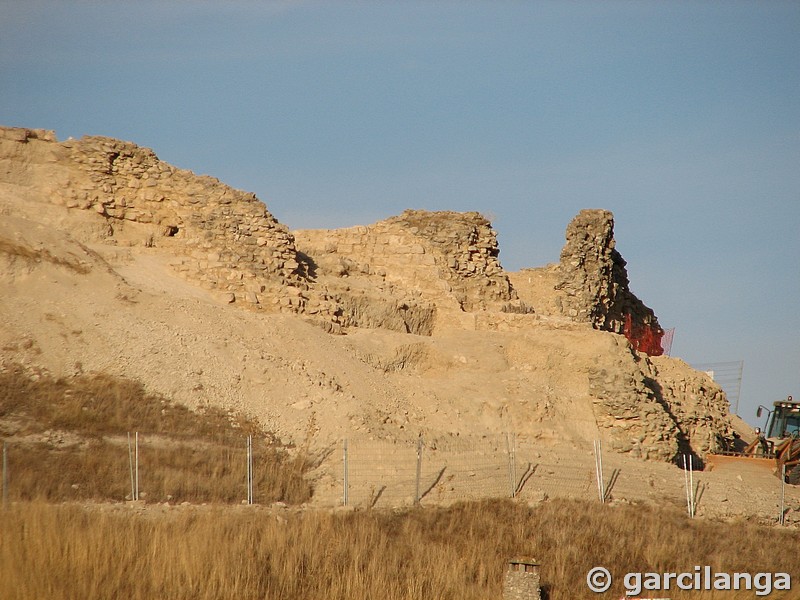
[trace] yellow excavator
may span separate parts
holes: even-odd
[[[775,401],[771,410],[760,405],[756,414],[759,419],[767,412],[767,422],[764,429],[759,428],[755,430],[755,439],[749,444],[743,444],[741,439],[721,440],[720,451],[707,457],[707,462],[710,469],[742,460],[747,460],[749,464],[760,463],[773,469],[777,477],[784,477],[786,482],[793,485],[800,485],[800,401],[794,401],[791,395],[785,400]]]

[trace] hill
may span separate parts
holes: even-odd
[[[655,313],[630,291],[624,259],[615,246],[611,212],[585,209],[567,226],[565,245],[557,263],[510,273],[502,268],[492,224],[480,214],[411,210],[375,224],[344,229],[288,231],[254,195],[161,162],[151,150],[101,136],[59,142],[50,131],[0,127],[0,368],[67,377],[98,373],[138,380],[150,391],[193,408],[211,406],[245,412],[287,444],[310,443],[323,450],[345,437],[409,444],[419,437],[440,442],[514,432],[552,452],[585,450],[598,438],[609,451],[636,459],[675,461],[684,453],[701,458],[742,424],[732,422],[724,393],[706,374],[693,370],[680,359],[659,355],[661,329]]]

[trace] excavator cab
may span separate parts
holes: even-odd
[[[781,440],[791,437],[800,437],[800,402],[794,402],[792,396],[789,396],[786,401],[778,401],[774,402],[774,408],[770,412],[766,429],[766,437],[769,439]],[[764,407],[759,407],[757,415],[760,419]]]
[[[796,485],[800,484],[800,403],[793,400],[791,395],[786,400],[773,402],[773,410],[769,411],[768,419],[766,427],[766,435],[761,438],[763,443],[767,445],[777,461],[777,474],[785,473],[786,482]],[[764,407],[759,407],[757,414],[758,418],[762,417]]]

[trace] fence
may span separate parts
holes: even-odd
[[[149,502],[174,502],[269,503],[280,501],[295,503],[307,501],[311,495],[311,485],[304,477],[308,467],[302,456],[292,457],[272,444],[271,440],[246,436],[239,445],[216,440],[176,439],[161,435],[132,433],[125,436],[112,436],[57,445],[40,441],[3,441],[2,482],[3,502],[38,499],[55,501],[96,499],[113,501],[142,500]]]
[[[744,360],[738,361],[709,363],[695,363],[691,365],[694,369],[705,372],[724,390],[728,399],[733,414],[739,414],[739,404],[743,374]]]
[[[605,502],[612,500],[666,502],[685,507],[690,517],[700,512],[719,515],[756,514],[788,525],[800,511],[800,489],[762,472],[742,470],[726,480],[714,479],[713,475],[699,470],[691,455],[682,457],[682,470],[666,463],[649,462],[645,470],[641,461],[605,451],[598,440],[594,446],[557,451],[533,437],[510,433],[492,436],[419,439],[404,443],[356,438],[346,439],[329,448],[320,470],[327,473],[327,478],[315,473],[314,501],[317,505],[390,508],[426,504],[446,504],[461,500],[513,497],[525,501],[566,498]],[[249,436],[234,445],[194,440],[177,441],[156,435],[133,434],[125,437],[97,440],[87,445],[59,450],[45,450],[29,443],[3,442],[2,473],[2,502],[40,498],[48,500],[144,500],[148,502],[299,503],[311,500],[308,464],[303,455],[292,457],[274,448],[268,440]],[[744,499],[750,502],[749,508],[739,504]]]
[[[327,487],[315,490],[316,501],[321,504],[350,506],[360,508],[390,508],[423,504],[447,504],[455,501],[510,497],[526,501],[554,498],[566,498],[599,501],[657,501],[684,508],[692,518],[700,512],[721,516],[750,513],[785,523],[789,505],[787,493],[800,503],[800,491],[768,473],[746,470],[728,473],[725,480],[699,469],[699,462],[691,454],[678,457],[679,466],[651,461],[644,470],[641,461],[614,453],[604,452],[600,441],[595,442],[593,449],[583,448],[557,453],[531,436],[504,435],[438,440],[421,439],[407,443],[353,438],[345,440],[331,454]]]
[[[535,496],[564,497],[587,499],[598,498],[607,500],[618,477],[615,469],[604,472],[599,444],[593,462],[543,459],[539,449],[533,440],[519,438],[514,434],[442,441],[426,441],[421,438],[414,443],[406,444],[372,440],[345,440],[342,444],[342,477],[335,484],[341,491],[341,504],[370,507],[411,505],[427,500],[437,503],[468,499]],[[335,500],[330,493],[327,500]]]

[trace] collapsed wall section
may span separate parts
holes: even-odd
[[[425,276],[418,278],[420,285],[433,295],[438,291],[443,292],[447,298],[455,301],[460,309],[467,312],[497,307],[499,303],[508,302],[516,298],[509,281],[499,262],[499,250],[495,232],[487,219],[477,212],[460,213],[447,211],[437,212],[406,210],[400,215],[389,219],[380,224],[387,232],[393,230],[409,239],[413,246],[423,248],[436,270],[429,271],[427,281]]]
[[[561,253],[556,288],[560,294],[559,303],[562,314],[577,321],[587,322],[597,329],[623,334],[643,351],[649,354],[661,354],[660,339],[663,332],[653,311],[630,291],[625,261],[615,247],[613,214],[607,210],[584,209],[569,224],[566,231],[566,242]]]
[[[630,348],[620,336],[610,336],[613,340],[607,343],[606,349],[592,361],[587,371],[590,396],[598,426],[614,451],[642,458],[680,462],[681,456],[690,454],[702,459],[709,453],[719,451],[718,439],[731,436],[732,431],[729,416],[729,405],[723,390],[705,374],[694,370],[678,359],[663,356],[649,357],[631,353]]]
[[[702,457],[709,453],[722,451],[720,440],[732,438],[734,430],[730,418],[730,404],[724,391],[708,374],[693,369],[680,359],[663,356],[646,358],[644,368],[647,373],[647,379],[655,396],[674,419],[678,428],[678,440],[682,441]]]

